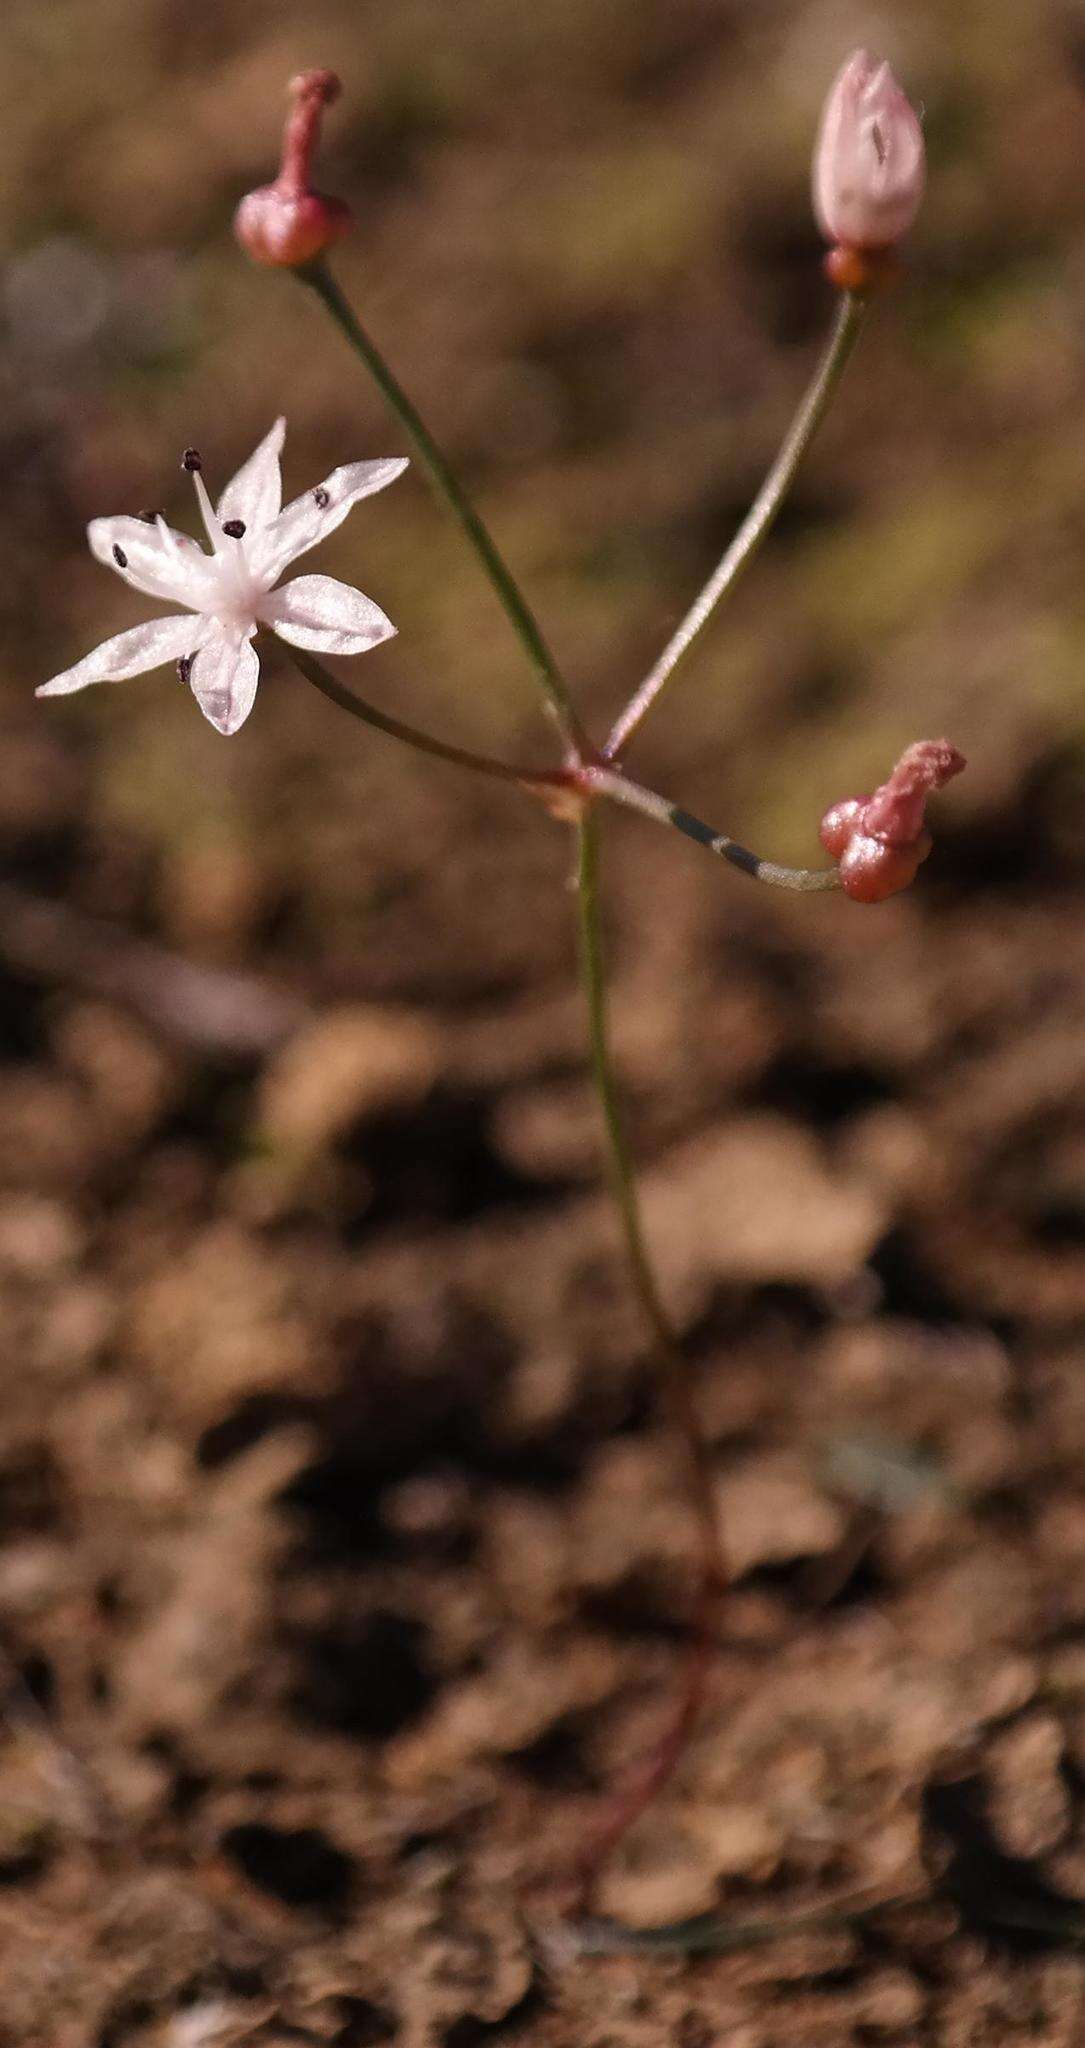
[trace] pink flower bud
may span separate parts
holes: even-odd
[[[885,783],[865,802],[861,829],[893,845],[906,845],[917,839],[923,831],[926,798],[964,770],[966,764],[963,756],[948,740],[916,742],[906,749]]]
[[[878,902],[908,886],[932,845],[924,820],[926,799],[965,768],[964,756],[946,740],[916,742],[904,752],[885,783],[869,795],[841,800],[827,811],[818,830],[822,843],[839,864],[841,886],[848,895],[860,902]]]
[[[334,72],[315,70],[297,75],[288,88],[293,105],[285,125],[281,167],[276,182],[248,193],[237,208],[234,223],[235,234],[253,260],[264,265],[295,268],[312,261],[349,230],[353,217],[346,202],[318,193],[309,182],[324,107],[336,98],[341,87]]]
[[[925,155],[920,121],[886,63],[877,63],[860,49],[845,62],[825,100],[813,161],[813,204],[818,223],[829,242],[846,250],[879,251],[894,247],[914,223],[924,189]]]
[[[932,841],[927,832],[911,847],[892,847],[871,836],[857,833],[851,839],[840,860],[839,869],[842,889],[852,900],[867,903],[880,902],[910,886],[920,865],[931,849]]]
[[[855,797],[842,800],[833,806],[825,813],[819,828],[819,836],[822,844],[835,860],[841,859],[858,827],[859,814],[869,799],[865,797]]]

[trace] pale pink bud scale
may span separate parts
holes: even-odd
[[[918,212],[925,183],[925,153],[922,131],[917,114],[901,90],[888,64],[877,62],[860,49],[845,62],[825,100],[813,161],[813,204],[818,223],[827,239],[836,246],[866,250],[890,249],[908,233]]]

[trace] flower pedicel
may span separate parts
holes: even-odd
[[[356,503],[394,481],[407,466],[406,457],[350,464],[335,469],[322,483],[282,508],[280,464],[286,422],[280,417],[213,506],[202,479],[200,455],[187,449],[181,466],[191,474],[211,548],[210,555],[188,535],[171,530],[161,513],[95,519],[87,529],[92,553],[143,594],[185,607],[184,613],[155,618],[106,641],[72,667],[38,687],[37,696],[67,695],[95,682],[127,678],[175,661],[208,720],[225,736],[237,731],[253,708],[260,663],[251,641],[262,624],[296,647],[341,656],[360,655],[397,631],[381,609],[360,591],[325,575],[306,575],[279,585],[286,567],[337,529]]]

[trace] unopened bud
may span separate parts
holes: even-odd
[[[857,832],[851,839],[839,862],[841,887],[852,900],[865,903],[880,902],[910,886],[922,862],[931,851],[932,841],[929,833],[924,833],[909,847],[892,847],[872,836]]]
[[[312,261],[350,229],[353,217],[347,203],[314,190],[309,181],[324,108],[334,100],[340,89],[338,77],[328,70],[313,70],[294,77],[289,88],[292,106],[285,125],[281,168],[275,182],[246,194],[236,210],[234,228],[238,239],[255,262],[270,266],[296,268]]]
[[[865,803],[862,828],[892,845],[908,845],[923,832],[926,799],[963,771],[966,765],[963,755],[947,740],[916,742],[906,749],[887,779]]]
[[[898,85],[888,64],[877,62],[860,49],[845,62],[825,100],[813,160],[813,204],[819,227],[833,247],[826,264],[831,278],[843,289],[867,291],[885,275],[885,252],[893,250],[911,228],[922,200],[925,178],[925,150],[918,115]]]
[[[819,837],[822,844],[834,859],[839,861],[843,856],[852,838],[859,829],[858,821],[859,815],[869,798],[863,797],[853,797],[842,800],[830,808],[823,817],[819,829]]]
[[[869,795],[844,799],[831,807],[821,821],[819,836],[827,851],[839,862],[841,888],[856,901],[878,902],[908,886],[931,849],[931,837],[925,826],[925,807],[928,797],[965,768],[965,758],[947,741],[917,741],[904,752],[886,782]]]

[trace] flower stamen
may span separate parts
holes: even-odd
[[[187,450],[183,459],[183,467],[190,474],[206,532],[216,554],[221,552],[222,531],[202,477],[202,462],[196,450]]]

